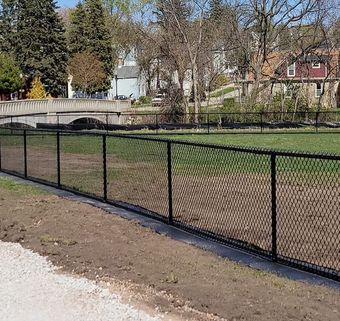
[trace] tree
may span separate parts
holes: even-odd
[[[8,95],[17,91],[23,86],[23,82],[20,68],[12,57],[4,53],[0,53],[0,90],[1,100]]]
[[[62,92],[62,86],[66,84],[67,78],[66,68],[68,59],[66,41],[64,33],[64,29],[56,10],[56,3],[52,0],[23,0],[17,2],[11,35],[12,42],[11,48],[28,82],[27,87],[34,78],[40,78],[49,93],[53,96],[59,96]]]
[[[98,88],[101,88],[106,79],[105,71],[104,70],[103,65],[93,53],[87,52],[78,53],[74,55],[70,62],[69,69],[72,76],[72,84],[76,89],[80,90],[88,95],[98,90]]]
[[[177,46],[177,52],[180,46],[181,52],[185,51],[188,62],[189,60],[188,66],[185,66],[185,72],[189,66],[190,67],[193,85],[194,108],[195,114],[195,121],[198,122],[198,114],[200,110],[199,71],[199,56],[202,49],[206,18],[209,8],[208,0],[168,0],[164,1],[157,1],[156,8],[157,8],[156,12],[158,23],[163,31],[164,40],[169,43],[169,39],[165,40],[168,36],[172,37],[171,41],[173,45]]]
[[[15,27],[16,18],[17,12],[17,8],[18,0],[0,0],[0,7],[1,8],[0,15],[0,50],[4,52],[8,52],[8,53],[12,51],[13,40],[13,31]]]
[[[323,15],[327,10],[323,7],[326,3],[322,0],[296,0],[292,4],[290,0],[274,0],[270,1],[254,0],[243,1],[238,7],[236,18],[233,23],[232,33],[237,41],[239,45],[237,52],[240,59],[240,70],[246,70],[252,77],[252,86],[247,101],[247,110],[252,109],[258,101],[264,91],[272,86],[281,75],[274,73],[269,67],[274,65],[275,59],[280,56],[280,62],[291,64],[296,60],[312,51],[323,43],[323,39],[319,32],[322,21]]]
[[[35,78],[32,82],[32,87],[28,93],[27,96],[28,99],[45,99],[47,96],[44,86],[40,79],[41,78]]]
[[[67,30],[68,44],[68,48],[71,56],[74,56],[75,54],[83,52],[87,50],[89,45],[89,40],[87,35],[86,14],[85,9],[83,3],[79,2],[74,10],[70,14],[70,22],[69,27]]]
[[[110,88],[115,62],[115,57],[112,42],[112,35],[108,26],[108,17],[103,6],[102,0],[85,0],[83,4],[79,3],[71,17],[71,22],[69,32],[69,48],[72,56],[78,53],[88,51],[94,54],[99,60],[102,63],[106,77],[103,87],[97,90],[106,90]]]

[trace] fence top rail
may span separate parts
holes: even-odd
[[[119,138],[135,140],[157,142],[175,145],[180,145],[197,147],[236,152],[260,155],[275,156],[299,158],[340,161],[340,154],[322,153],[303,152],[293,151],[278,150],[262,148],[227,145],[209,144],[196,142],[182,141],[169,139],[149,137],[134,135],[111,133],[107,133],[91,131],[81,131],[83,132],[68,130],[38,129],[15,129],[6,127],[2,127],[3,130],[15,131],[16,133],[21,131],[23,135],[31,132],[51,134],[50,133],[79,136],[102,136]],[[7,134],[3,133],[0,127],[0,136],[11,136],[11,133]],[[14,134],[13,136],[18,136],[18,134]]]

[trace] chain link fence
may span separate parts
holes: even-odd
[[[260,112],[238,113],[217,112],[201,113],[197,114],[191,113],[172,114],[170,113],[140,112],[137,110],[130,113],[116,113],[118,112],[106,113],[92,112],[53,114],[43,114],[0,117],[0,126],[21,127],[31,128],[69,130],[94,130],[113,131],[123,133],[135,133],[140,134],[163,133],[167,134],[174,133],[195,133],[218,134],[237,132],[264,133],[279,132],[325,132],[340,133],[340,111],[300,112]]]
[[[258,149],[219,146],[167,140],[147,137],[97,133],[3,128],[0,132],[0,167],[1,171],[86,195],[141,213],[201,236],[236,247],[272,260],[340,281],[340,156],[321,154],[282,152]]]

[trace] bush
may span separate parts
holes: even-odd
[[[20,89],[23,85],[23,81],[21,75],[21,71],[19,67],[15,61],[12,57],[4,53],[0,53],[0,95],[8,95]]]
[[[142,104],[151,104],[152,102],[152,97],[148,96],[140,96],[139,98],[139,102]]]
[[[35,78],[32,83],[32,87],[28,93],[27,96],[28,99],[45,99],[47,95],[46,96],[46,92],[44,86],[41,81],[40,78]]]
[[[244,111],[241,104],[237,103],[234,98],[225,98],[223,101],[223,106],[222,108],[223,112],[236,112],[234,113],[244,112]]]
[[[218,75],[213,83],[214,87],[217,88],[228,85],[229,81],[229,79],[225,74],[221,74],[219,75]]]

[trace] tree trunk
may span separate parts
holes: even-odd
[[[194,111],[195,115],[194,119],[197,124],[199,120],[199,116],[198,114],[200,111],[200,106],[198,88],[198,69],[197,64],[195,61],[192,65],[192,73],[193,85],[194,103]]]

